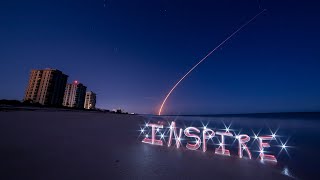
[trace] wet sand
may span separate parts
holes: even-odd
[[[79,180],[112,179],[192,179],[196,178],[219,179],[291,179],[281,174],[281,170],[275,166],[263,164],[256,160],[240,159],[234,156],[228,157],[213,155],[214,151],[210,148],[205,154],[201,151],[191,151],[184,148],[176,149],[175,147],[157,146],[142,143],[138,136],[139,124],[143,123],[145,118],[141,116],[91,112],[39,111],[11,111],[7,112],[0,112],[0,162],[1,168],[0,179],[7,180],[44,180],[54,180],[75,179]]]

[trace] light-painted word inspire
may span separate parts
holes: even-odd
[[[251,153],[248,147],[247,148],[247,144],[250,140],[250,137],[246,134],[233,135],[229,130],[223,132],[221,131],[216,131],[216,132],[211,129],[204,127],[202,131],[195,127],[188,127],[183,130],[181,127],[177,133],[178,128],[176,127],[176,123],[173,121],[170,126],[169,133],[169,137],[167,145],[169,148],[172,144],[172,141],[175,140],[175,144],[176,148],[182,147],[182,132],[187,138],[192,138],[196,141],[188,142],[187,141],[186,148],[190,150],[197,150],[202,146],[202,151],[205,152],[207,151],[207,141],[212,138],[216,136],[220,137],[219,147],[215,149],[215,154],[230,156],[230,152],[225,146],[225,137],[232,138],[236,138],[238,143],[238,155],[241,159],[243,157],[243,153],[246,152],[247,156],[251,159],[252,157]],[[277,162],[276,156],[269,154],[265,154],[265,149],[270,147],[268,141],[276,139],[271,134],[271,136],[257,136],[254,138],[258,140],[259,152],[259,158],[263,161],[268,161]],[[147,136],[141,141],[144,143],[155,145],[163,146],[164,145],[163,141],[164,137],[162,134],[160,139],[156,139],[156,132],[159,132],[163,127],[163,125],[147,123],[146,126],[151,128],[151,137]],[[200,133],[202,133],[202,139],[199,137]]]

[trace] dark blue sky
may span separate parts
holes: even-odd
[[[320,111],[320,57],[319,50],[320,14],[318,1],[266,0],[178,0],[59,0],[46,1],[40,0],[1,0],[0,5],[0,85],[0,99],[22,99],[27,85],[29,71],[34,68],[44,68],[49,67],[58,69],[69,75],[69,82],[77,79],[97,94],[97,107],[110,109],[120,107],[131,112],[146,113],[156,113],[165,95],[179,78],[212,49],[245,22],[264,8],[268,11],[256,19],[205,61],[181,84],[171,96],[163,112],[177,114],[270,112],[281,111]]]

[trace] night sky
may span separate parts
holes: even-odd
[[[130,112],[145,113],[156,113],[163,99],[171,88],[191,67],[240,26],[263,9],[268,10],[241,31],[193,71],[191,75],[182,82],[168,100],[162,113],[183,114],[244,113],[294,111],[320,111],[320,57],[319,44],[320,20],[319,1],[285,0],[167,0],[26,0],[1,0],[0,5],[0,85],[0,99],[17,99],[22,100],[31,69],[56,68],[69,75],[69,82],[77,79],[97,94],[97,107],[111,109],[120,107]]]

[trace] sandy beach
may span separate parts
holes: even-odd
[[[214,155],[213,152],[191,151],[184,147],[179,149],[165,146],[154,146],[142,143],[138,138],[139,124],[143,123],[146,118],[136,115],[127,115],[90,112],[72,112],[54,111],[50,112],[40,111],[11,111],[9,112],[0,112],[0,131],[1,137],[0,152],[2,173],[0,175],[0,179],[8,180],[12,179],[31,180],[44,179],[48,180],[77,179],[160,179],[164,178],[171,179],[190,179],[199,178],[222,179],[288,179],[288,177],[281,174],[281,170],[273,166],[262,164],[257,160],[240,159],[234,156],[228,157]]]

